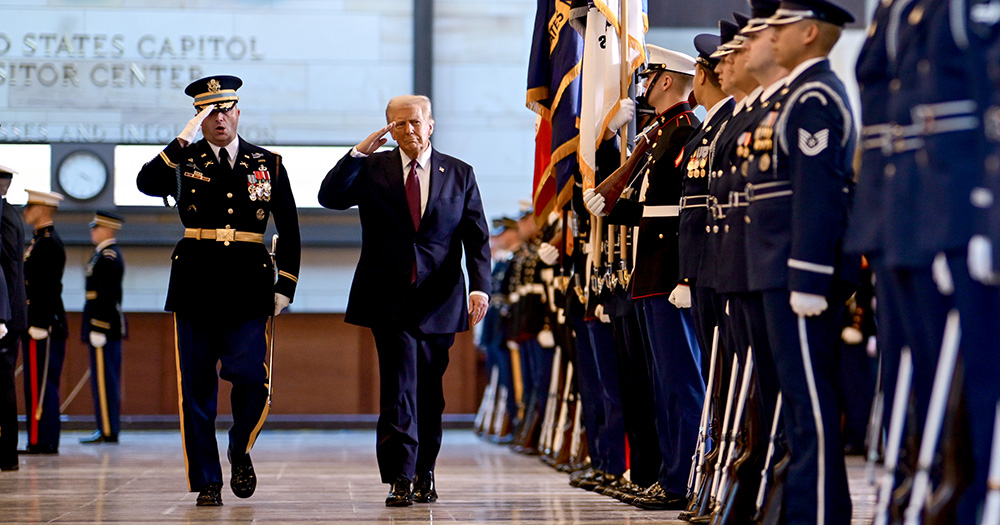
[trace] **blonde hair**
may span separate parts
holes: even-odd
[[[401,95],[392,98],[388,103],[385,111],[386,115],[386,123],[390,122],[389,114],[396,108],[405,107],[416,105],[421,107],[426,113],[427,120],[433,121],[431,103],[429,98],[423,95]]]

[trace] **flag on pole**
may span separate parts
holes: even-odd
[[[591,0],[587,16],[582,78],[582,97],[580,115],[580,134],[579,163],[585,189],[595,187],[596,152],[608,123],[618,110],[621,99],[628,95],[621,90],[622,66],[620,13],[623,4],[628,9],[626,20],[628,27],[628,65],[627,72],[630,76],[645,60],[645,46],[644,35],[648,29],[647,0]]]
[[[571,199],[574,176],[579,170],[576,152],[579,144],[579,132],[577,125],[580,107],[580,77],[583,52],[583,38],[570,23],[571,19],[584,12],[579,6],[581,0],[538,0],[527,82],[527,107],[537,113],[535,164],[532,200],[536,221],[544,221],[550,212],[560,209]]]

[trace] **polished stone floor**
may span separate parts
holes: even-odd
[[[21,456],[19,471],[0,472],[0,522],[109,523],[140,523],[163,522],[185,523],[264,522],[273,523],[404,522],[679,523],[676,512],[642,511],[603,496],[569,487],[567,475],[555,471],[535,458],[514,454],[505,447],[482,442],[469,431],[447,431],[436,473],[440,502],[390,510],[382,504],[388,487],[379,482],[374,451],[374,431],[264,431],[252,453],[259,481],[256,495],[246,500],[237,499],[228,489],[228,463],[223,468],[227,481],[223,491],[224,507],[195,507],[195,494],[187,492],[179,432],[173,431],[135,431],[122,434],[119,445],[78,445],[85,432],[64,432],[58,456]],[[855,505],[854,524],[869,522],[875,493],[862,479],[864,468],[860,458],[848,458]],[[224,452],[227,436],[220,432],[219,439]]]

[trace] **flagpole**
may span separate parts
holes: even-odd
[[[619,24],[620,28],[619,41],[621,64],[620,95],[620,100],[628,96],[628,90],[631,82],[630,65],[628,59],[629,41],[628,18],[628,0],[620,0],[620,5]],[[620,130],[620,156],[621,164],[624,165],[627,158],[627,137],[628,123],[625,123]]]

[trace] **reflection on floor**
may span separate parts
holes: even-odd
[[[195,507],[195,494],[187,491],[179,432],[138,431],[123,433],[118,445],[78,445],[88,433],[64,431],[59,456],[20,456],[20,471],[0,472],[0,522],[180,522],[187,523],[250,522],[462,522],[679,523],[676,511],[642,511],[604,496],[569,487],[568,478],[533,458],[512,453],[505,447],[482,442],[469,431],[446,431],[436,474],[440,502],[390,510],[382,504],[388,488],[379,482],[374,451],[375,437],[372,431],[263,431],[252,454],[259,480],[256,495],[246,500],[236,498],[228,488],[229,467],[222,454],[225,483],[222,508]],[[854,523],[869,523],[875,494],[863,479],[862,458],[851,457],[848,464],[854,503]],[[228,442],[224,432],[217,435],[223,452]]]

